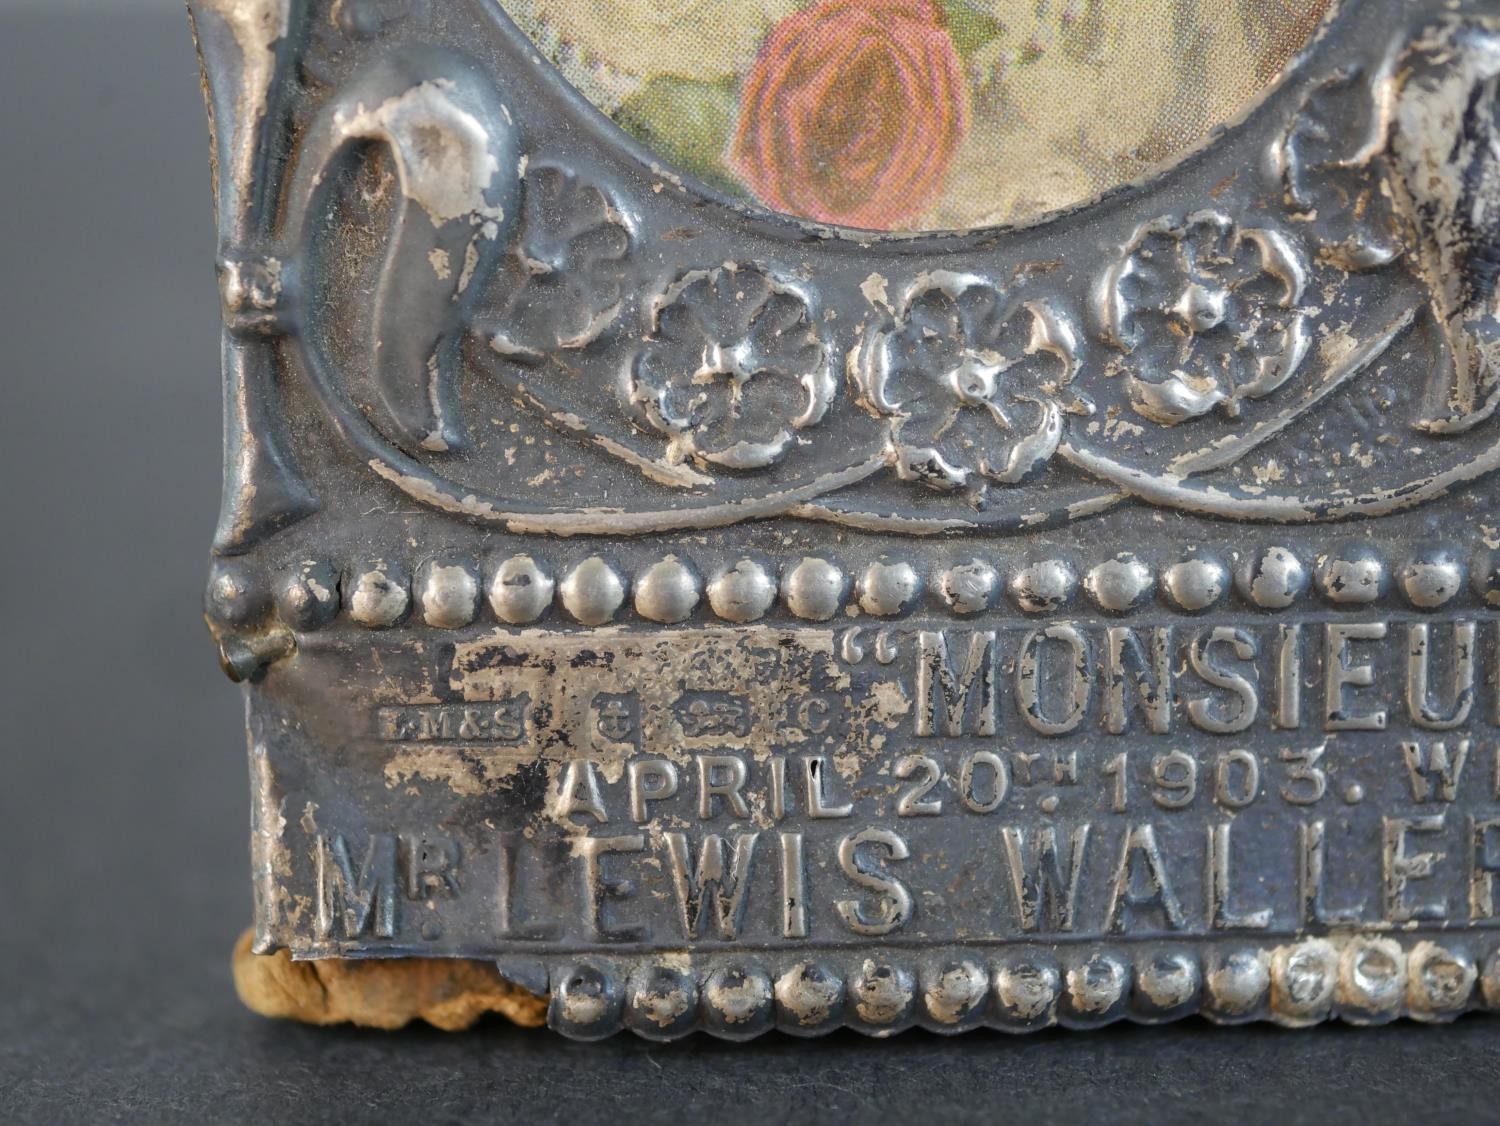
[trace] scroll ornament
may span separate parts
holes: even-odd
[[[1391,147],[1397,195],[1416,232],[1416,269],[1431,292],[1431,309],[1446,347],[1452,377],[1420,429],[1436,434],[1461,433],[1490,418],[1500,404],[1500,290],[1500,133],[1500,19],[1442,23],[1417,40],[1403,55],[1396,79]]]
[[[1357,67],[1339,71],[1310,90],[1285,132],[1274,156],[1281,169],[1285,200],[1293,220],[1304,226],[1320,260],[1346,271],[1365,271],[1388,265],[1403,253],[1385,157],[1388,121],[1380,86],[1384,76],[1372,77]]]

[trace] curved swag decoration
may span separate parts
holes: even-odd
[[[465,439],[452,393],[467,320],[477,293],[509,244],[517,219],[519,138],[506,124],[508,114],[490,80],[464,57],[440,48],[406,48],[365,68],[322,110],[304,141],[291,193],[303,231],[297,245],[310,246],[307,227],[320,213],[326,191],[343,165],[360,160],[371,144],[386,148],[395,166],[399,198],[373,298],[369,334],[351,363],[370,372],[384,407],[402,438],[435,453],[460,449]]]

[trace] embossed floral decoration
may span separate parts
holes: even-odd
[[[1093,404],[1071,388],[1077,339],[1069,323],[1043,304],[1024,302],[977,278],[940,271],[923,279],[905,294],[889,323],[866,336],[851,362],[865,405],[889,421],[888,449],[897,475],[939,490],[970,490],[979,502],[990,485],[1016,485],[1042,470],[1055,452],[1064,433],[1065,413],[1091,414]]]
[[[756,469],[781,461],[793,444],[796,431],[820,422],[837,390],[824,347],[815,330],[806,298],[754,266],[727,265],[708,271],[694,271],[669,288],[654,305],[650,335],[624,371],[623,394],[637,421],[668,438],[667,460],[678,463],[688,458],[732,469]]]
[[[1192,214],[1179,226],[1166,217],[1143,224],[1107,274],[1101,291],[1105,338],[1128,354],[1124,362],[1132,406],[1143,416],[1162,425],[1173,425],[1217,409],[1229,417],[1237,416],[1243,400],[1264,397],[1283,385],[1299,367],[1310,345],[1305,313],[1299,308],[1306,274],[1299,256],[1280,233],[1269,229],[1242,229],[1224,214],[1207,211]]]
[[[521,363],[538,362],[550,351],[582,347],[595,339],[620,311],[623,261],[630,248],[630,230],[604,193],[598,188],[551,164],[531,167],[525,176],[522,220],[517,243],[492,290],[503,299],[499,312],[479,330],[498,354]]]

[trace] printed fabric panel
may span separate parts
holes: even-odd
[[[827,223],[882,230],[958,229],[1023,221],[1086,200],[1186,153],[1255,100],[1313,34],[1330,0],[812,0],[501,0],[506,10],[574,86],[626,130],[671,161],[723,191],[780,212]]]

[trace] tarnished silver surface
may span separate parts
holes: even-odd
[[[1098,1025],[1115,1019],[1436,1020],[1500,1004],[1500,566],[1496,495],[1500,386],[1500,16],[1493,3],[1351,2],[1247,118],[1161,176],[1027,228],[901,237],[839,231],[739,209],[653,160],[563,85],[488,0],[351,5],[323,0],[191,0],[214,122],[225,322],[226,478],[208,597],[208,617],[229,674],[247,681],[258,948],[310,956],[482,956],[551,998],[552,1025],[571,1036],[796,1033]]]

